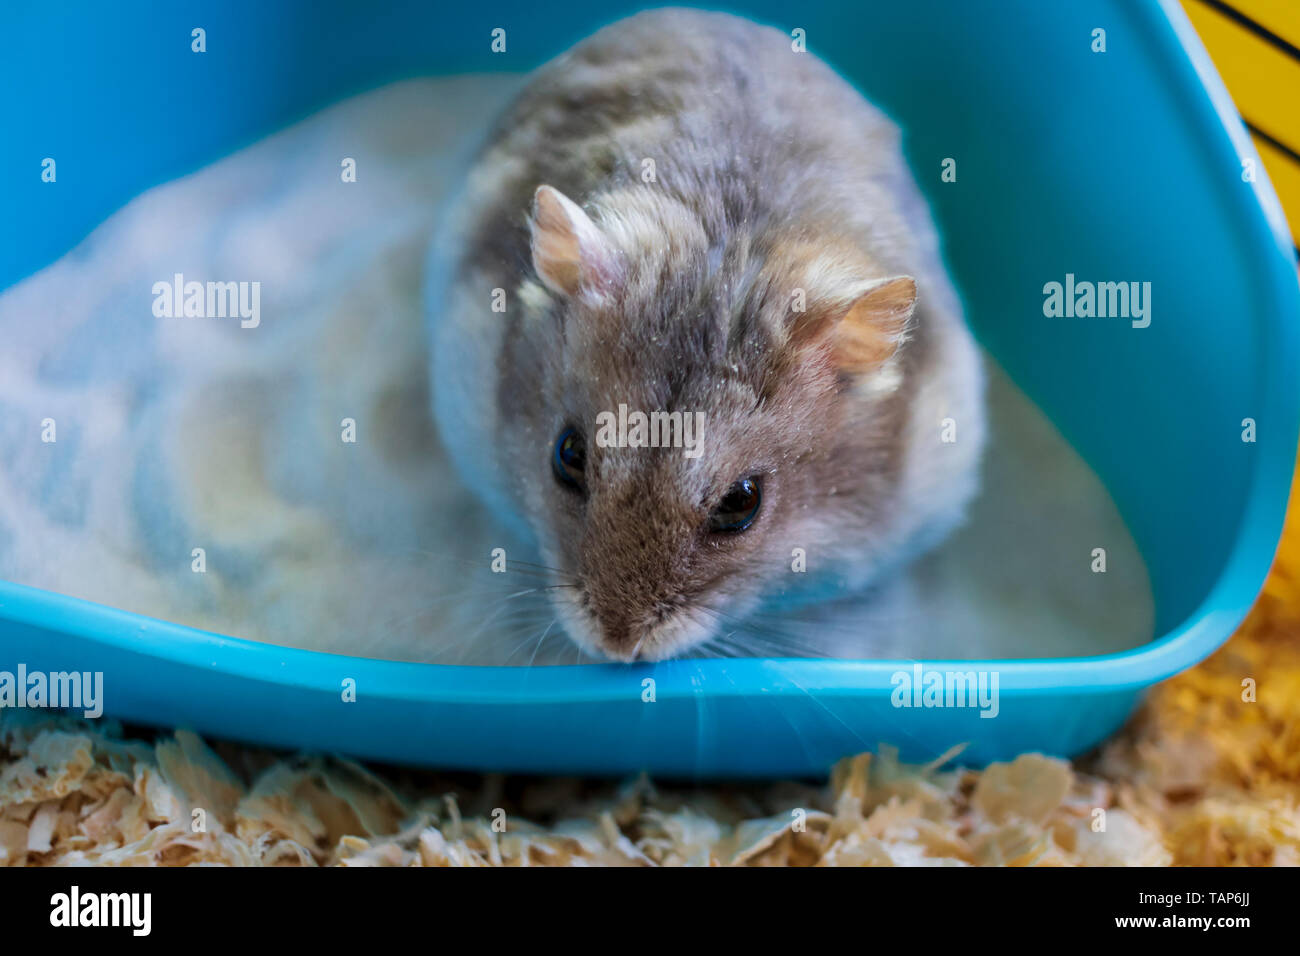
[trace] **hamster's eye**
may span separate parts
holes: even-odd
[[[760,483],[757,477],[750,477],[736,482],[730,487],[720,503],[711,513],[709,519],[709,530],[716,533],[737,533],[745,530],[753,523],[760,509],[762,496]]]
[[[581,489],[585,465],[585,444],[581,435],[572,427],[564,427],[555,441],[552,458],[553,473],[561,485],[577,490]]]

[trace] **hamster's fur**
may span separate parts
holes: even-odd
[[[864,588],[943,538],[960,520],[974,489],[985,429],[979,356],[939,260],[932,225],[901,155],[897,129],[829,67],[776,30],[723,14],[661,9],[610,25],[536,72],[491,132],[434,244],[430,308],[434,409],[443,441],[467,482],[502,519],[527,526],[551,570],[553,600],[568,634],[585,648],[615,659],[661,659],[704,645],[763,604],[786,604]],[[620,407],[705,414],[701,456],[689,458],[679,448],[601,447],[593,440],[598,415]],[[739,480],[752,476],[761,483],[761,506],[751,526],[737,534],[711,531],[710,515]],[[552,457],[565,428],[582,435],[586,455],[580,490],[555,480]]]

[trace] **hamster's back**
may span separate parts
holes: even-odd
[[[497,123],[476,166],[466,199],[475,210],[461,261],[467,268],[496,266],[508,280],[528,265],[527,215],[536,186],[545,182],[582,204],[608,193],[646,182],[695,208],[704,222],[724,231],[730,223],[779,217],[783,226],[835,218],[851,229],[856,210],[865,210],[856,230],[882,262],[890,263],[907,243],[907,231],[882,220],[894,180],[905,175],[895,126],[816,56],[794,50],[789,35],[727,14],[681,9],[647,11],[608,26],[539,69]]]

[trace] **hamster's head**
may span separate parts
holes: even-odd
[[[615,660],[662,659],[701,649],[733,654],[740,618],[766,597],[792,588],[806,568],[855,559],[886,519],[898,475],[906,369],[900,358],[917,292],[912,277],[883,274],[860,251],[831,237],[710,227],[709,215],[647,188],[607,198],[589,214],[558,191],[545,185],[536,191],[531,226],[533,271],[517,291],[520,313],[503,343],[497,399],[503,461],[553,574],[549,592],[567,633],[585,649]]]

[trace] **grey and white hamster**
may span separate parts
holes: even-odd
[[[661,659],[689,652],[756,610],[862,589],[942,539],[960,520],[975,487],[985,428],[979,355],[938,257],[932,224],[902,157],[897,128],[828,66],[779,31],[724,14],[672,9],[642,13],[605,28],[537,71],[495,126],[435,244],[430,309],[434,410],[443,441],[467,482],[499,516],[529,529],[550,571],[550,595],[568,635],[587,650],[616,660]],[[599,440],[601,428],[633,411],[701,422],[696,445],[639,446],[620,424],[615,441]]]

